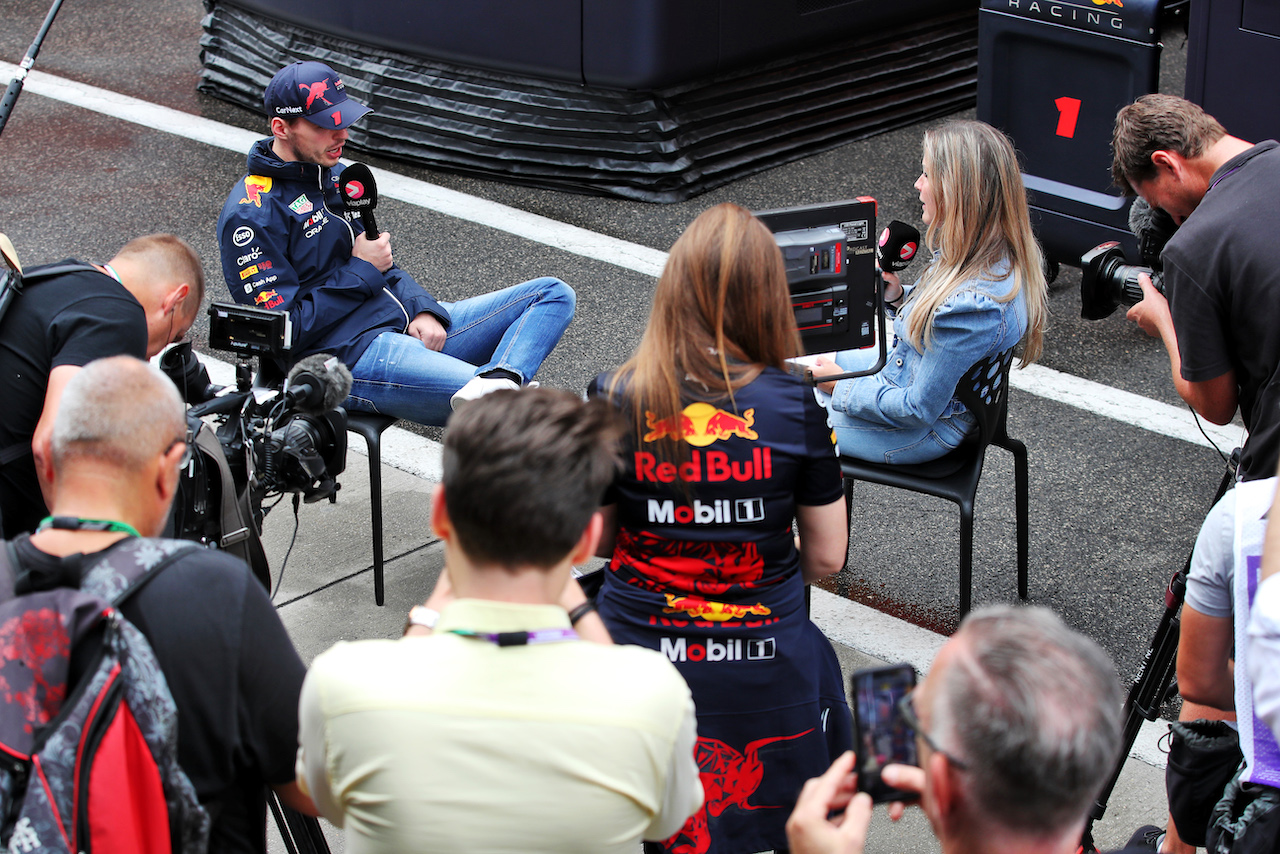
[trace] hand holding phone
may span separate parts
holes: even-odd
[[[915,688],[916,673],[910,664],[899,664],[856,671],[851,678],[851,691],[854,707],[854,740],[857,762],[858,790],[869,794],[874,802],[911,801],[918,799],[918,792],[894,788],[883,781],[880,771],[888,764],[918,765],[915,732],[899,712],[899,702]]]

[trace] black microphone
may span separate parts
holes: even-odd
[[[1131,205],[1128,217],[1129,229],[1138,238],[1140,259],[1144,265],[1157,269],[1161,267],[1160,256],[1166,244],[1177,230],[1178,226],[1167,212],[1160,208],[1152,208],[1142,197],[1136,197]]]
[[[309,356],[299,361],[289,372],[285,390],[286,404],[305,413],[322,414],[342,404],[349,394],[352,386],[352,376],[349,370],[337,357],[322,353]]]
[[[881,233],[876,250],[876,258],[881,270],[885,272],[898,272],[908,267],[919,250],[920,232],[911,225],[893,219]]]
[[[354,163],[344,169],[338,179],[340,191],[348,208],[359,213],[366,236],[370,240],[377,239],[379,232],[372,212],[377,205],[377,192],[375,179],[369,167],[362,163]]]

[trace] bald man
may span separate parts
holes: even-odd
[[[36,477],[49,455],[49,441],[63,388],[82,366],[94,359],[116,355],[151,358],[168,344],[184,337],[196,318],[205,292],[201,260],[186,242],[173,235],[155,234],[133,239],[105,264],[83,264],[70,258],[60,264],[79,264],[83,269],[33,281],[11,305],[0,331],[0,398],[6,406],[0,418],[0,516],[6,538],[31,530],[46,513],[50,498],[49,485]]]
[[[178,760],[213,817],[210,852],[265,852],[265,787],[271,785],[287,805],[314,814],[314,807],[293,783],[298,701],[305,670],[264,590],[243,562],[221,552],[201,549],[189,551],[162,570],[122,606],[123,613],[149,638],[179,712]],[[88,363],[66,383],[52,432],[51,451],[40,474],[55,486],[52,513],[33,533],[13,539],[18,565],[32,574],[36,588],[73,584],[111,548],[130,536],[156,537],[163,528],[189,450],[183,403],[171,382],[152,366],[133,357],[121,356]]]

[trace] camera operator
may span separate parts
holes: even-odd
[[[1170,356],[1173,380],[1180,395],[1195,411],[1215,424],[1229,424],[1238,407],[1249,433],[1239,470],[1243,481],[1274,475],[1280,455],[1280,387],[1274,380],[1280,361],[1280,338],[1273,333],[1280,316],[1280,240],[1276,239],[1280,208],[1280,149],[1273,139],[1256,145],[1227,134],[1223,126],[1193,103],[1174,96],[1154,94],[1140,98],[1117,114],[1113,138],[1113,179],[1122,190],[1166,211],[1180,227],[1168,243],[1162,256],[1168,298],[1154,289],[1146,275],[1140,279],[1145,298],[1127,313],[1147,334],[1161,338]]]
[[[119,354],[148,359],[184,336],[194,321],[204,294],[203,270],[194,250],[178,237],[167,234],[154,234],[131,240],[106,264],[82,265],[87,269],[35,280],[10,304],[0,337],[0,397],[6,409],[0,420],[0,513],[6,538],[34,529],[52,502],[51,485],[36,477],[48,463],[50,438],[62,390],[80,368],[91,360]]]

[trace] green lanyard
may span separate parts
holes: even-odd
[[[37,529],[37,533],[51,528],[63,530],[80,530],[123,533],[136,537],[141,537],[140,533],[133,527],[123,522],[108,520],[87,519],[69,516],[48,516],[41,520]]]

